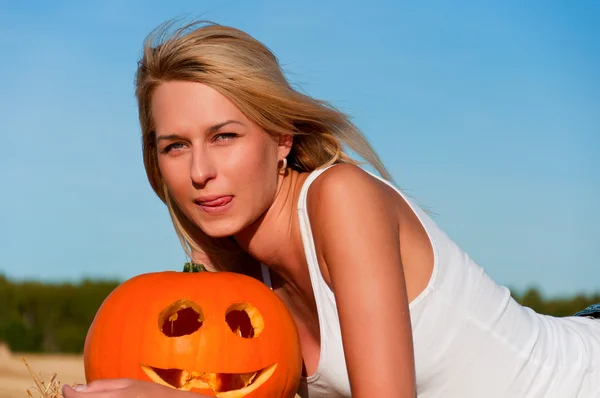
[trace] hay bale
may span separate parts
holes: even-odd
[[[0,341],[0,361],[3,361],[9,359],[12,355],[10,348],[7,343]]]

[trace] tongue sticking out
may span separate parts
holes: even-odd
[[[200,205],[208,207],[215,207],[222,206],[226,204],[231,201],[231,196],[225,196],[209,201],[207,201],[199,202]]]

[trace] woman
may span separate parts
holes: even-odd
[[[271,286],[293,314],[301,337],[305,371],[300,396],[321,397],[585,397],[600,396],[600,321],[586,317],[556,318],[540,315],[514,302],[507,289],[498,285],[439,229],[433,221],[390,182],[391,178],[373,150],[346,116],[328,105],[296,92],[286,81],[273,54],[260,43],[239,30],[212,24],[191,24],[157,44],[149,37],[137,72],[137,91],[145,167],[154,192],[166,203],[183,246],[194,261],[204,263],[210,271],[231,270],[255,276]],[[188,394],[150,383],[127,380],[105,380],[89,385],[83,393],[65,387],[65,397],[184,396]],[[343,148],[345,144],[379,171],[382,177],[361,170]]]

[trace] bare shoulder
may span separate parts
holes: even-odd
[[[347,164],[341,164],[327,170],[314,181],[308,192],[308,212],[316,250],[322,261],[322,271],[327,277],[331,274],[336,262],[329,260],[333,258],[341,259],[341,252],[344,252],[344,256],[351,255],[357,258],[380,249],[380,245],[395,245],[398,241],[400,222],[400,213],[398,203],[398,196],[395,190],[358,166]]]
[[[397,207],[397,193],[389,186],[358,166],[350,164],[341,164],[330,168],[315,180],[308,192],[308,211],[311,217],[318,221],[335,220],[336,216],[348,216],[352,214],[360,218],[367,217],[375,211],[379,213],[391,212],[396,213]]]
[[[355,188],[361,185],[365,187],[370,185],[374,189],[380,185],[380,181],[360,167],[353,164],[339,164],[325,171],[317,178],[313,184],[317,188],[331,188],[342,189],[346,187]]]

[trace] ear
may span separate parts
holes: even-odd
[[[280,136],[279,134],[278,145],[278,151],[279,155],[283,158],[287,157],[291,150],[293,143],[293,135],[291,134],[281,134]]]

